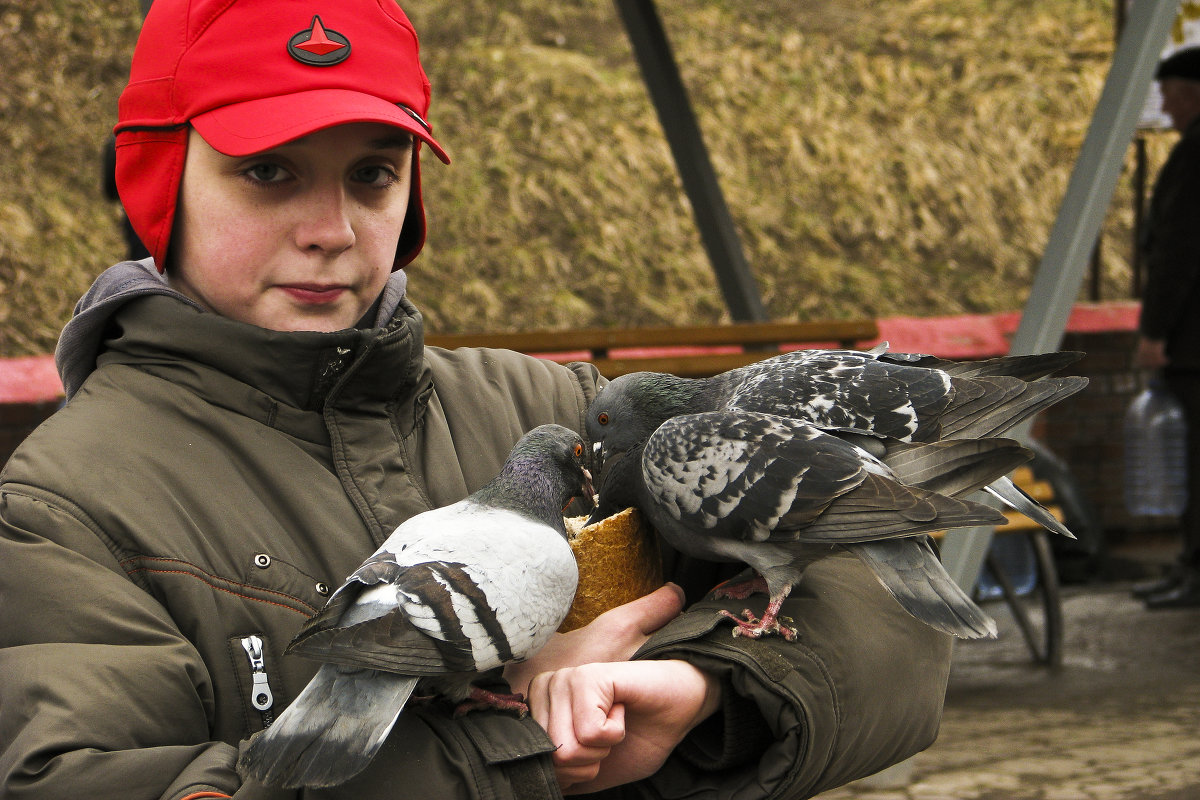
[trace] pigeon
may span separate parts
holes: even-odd
[[[681,413],[724,410],[758,411],[803,420],[854,442],[879,457],[885,440],[928,442],[944,439],[986,438],[1000,435],[1047,407],[1087,386],[1088,379],[1080,377],[1045,377],[1079,359],[1082,353],[1068,352],[1003,357],[971,362],[956,362],[927,355],[888,352],[885,342],[872,350],[797,350],[703,379],[687,379],[664,373],[637,372],[612,380],[589,409],[588,432],[593,442],[603,442],[606,450],[620,451],[646,439],[658,424]],[[1006,476],[999,476],[985,491],[1054,532],[1073,539],[1073,534],[1043,506],[1020,489]],[[616,426],[609,425],[609,419],[621,420]]]
[[[1055,530],[1071,533],[1005,476],[1032,455],[1025,447],[995,436],[1086,385],[1086,379],[1045,377],[1080,356],[1070,353],[957,363],[919,354],[888,353],[883,347],[870,351],[796,351],[698,381],[660,373],[632,373],[609,382],[588,410],[587,427],[604,467],[592,522],[630,505],[640,507],[668,543],[689,556],[749,564],[759,577],[719,588],[718,595],[740,597],[765,588],[770,598],[762,620],[747,612],[735,622],[734,635],[795,634],[778,620],[779,608],[809,563],[839,546],[857,554],[909,614],[938,629],[965,638],[995,636],[996,626],[945,573],[927,533],[954,527],[1004,524],[1003,516],[990,507],[962,497],[984,487]]]
[[[596,518],[630,505],[639,507],[665,542],[686,555],[709,560],[743,562],[759,577],[720,586],[718,596],[743,598],[755,590],[766,590],[770,600],[761,620],[746,610],[743,618],[733,617],[735,635],[757,637],[774,632],[792,640],[795,632],[778,619],[780,607],[809,564],[843,547],[859,556],[910,614],[937,629],[965,638],[995,636],[995,624],[960,590],[938,561],[926,534],[953,527],[1003,524],[1004,516],[990,506],[961,498],[1030,458],[1029,450],[1007,439],[959,440],[917,444],[893,442],[884,460],[803,421],[757,412],[729,411],[679,415],[661,424],[645,442],[605,463]]]
[[[574,496],[593,497],[591,475],[585,466],[589,453],[578,433],[557,425],[542,425],[519,439],[496,478],[461,502],[422,513],[402,523],[306,623],[286,651],[323,662],[314,678],[271,726],[253,737],[238,761],[239,772],[266,784],[288,788],[337,786],[360,772],[374,757],[412,694],[437,696],[458,704],[456,714],[482,707],[528,712],[521,696],[492,693],[475,684],[483,672],[530,657],[546,643],[568,613],[577,586],[578,570],[567,539],[562,511]]]

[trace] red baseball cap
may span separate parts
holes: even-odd
[[[260,152],[329,127],[354,122],[379,122],[405,130],[414,135],[413,176],[409,207],[393,267],[401,268],[416,256],[425,240],[425,221],[420,189],[419,144],[424,141],[445,164],[450,162],[426,121],[431,86],[420,64],[418,39],[411,23],[394,0],[155,0],[146,18],[133,57],[129,84],[118,100],[116,184],[130,221],[162,272],[170,240],[190,125],[216,151],[235,157]]]

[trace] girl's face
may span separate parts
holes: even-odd
[[[379,296],[390,274],[409,202],[413,139],[404,131],[379,123],[356,123],[326,129],[264,152],[242,157],[227,156],[211,148],[193,129],[190,134],[167,273],[172,286],[215,313],[264,328],[282,331],[335,331],[355,326]]]

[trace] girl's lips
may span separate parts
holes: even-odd
[[[293,285],[287,285],[279,287],[294,299],[307,304],[321,304],[334,302],[342,296],[348,289],[344,286]]]

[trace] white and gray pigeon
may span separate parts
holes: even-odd
[[[1052,520],[1056,530],[1070,532],[1004,477],[1032,454],[1014,442],[992,437],[1087,384],[1083,378],[1045,378],[1046,374],[1078,358],[1077,354],[1019,357],[961,364],[919,355],[876,351],[797,351],[707,379],[691,380],[658,373],[637,373],[617,378],[602,391],[588,411],[587,427],[604,461],[596,520],[632,504],[642,509],[669,544],[684,553],[706,559],[746,562],[763,580],[724,593],[740,597],[751,588],[767,588],[771,600],[761,621],[746,613],[734,633],[756,636],[773,631],[791,633],[775,619],[780,606],[808,563],[838,545],[857,554],[910,614],[941,630],[967,638],[995,635],[995,625],[944,571],[925,532],[955,527],[1002,524],[1002,514],[961,497],[978,489],[1009,485],[1021,510]]]
[[[592,499],[591,475],[585,467],[589,455],[579,434],[559,425],[543,425],[526,434],[513,448],[498,476],[463,501],[414,516],[400,525],[371,557],[331,596],[326,606],[304,625],[286,651],[323,662],[314,678],[273,724],[253,738],[238,761],[239,772],[267,784],[288,788],[333,786],[345,782],[365,768],[380,747],[414,691],[460,703],[460,711],[477,706],[527,711],[520,696],[496,694],[474,685],[481,673],[532,656],[546,643],[568,613],[578,582],[577,566],[566,537],[562,510],[575,495]]]

